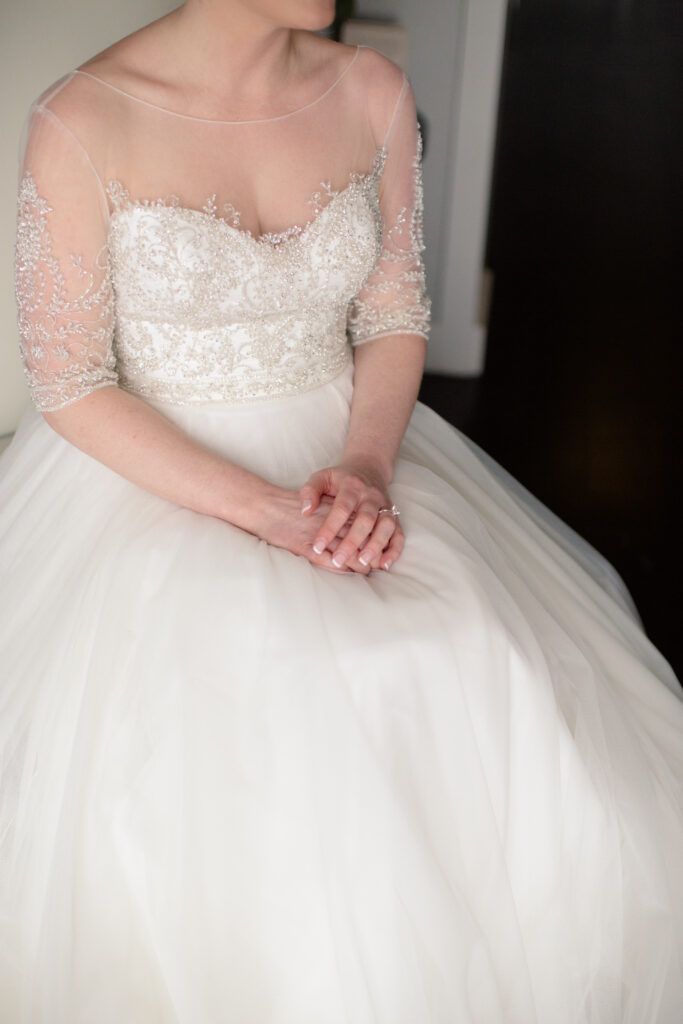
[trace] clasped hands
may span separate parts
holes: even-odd
[[[378,514],[380,508],[391,506],[387,484],[378,470],[369,467],[342,464],[316,471],[298,491],[278,488],[273,514],[264,538],[270,543],[287,549],[332,572],[354,572],[367,575],[374,569],[389,569],[403,551],[405,536],[398,520],[388,514]]]

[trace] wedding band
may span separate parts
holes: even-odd
[[[398,519],[400,515],[400,512],[398,508],[394,503],[391,507],[383,507],[378,510],[378,515],[383,513],[387,513],[392,515],[394,519]]]

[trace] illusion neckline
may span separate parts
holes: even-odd
[[[219,204],[221,209],[230,213],[233,219],[233,223],[218,214],[215,193],[207,198],[202,209],[183,205],[177,196],[172,194],[151,199],[132,199],[128,190],[119,179],[109,179],[105,192],[114,205],[114,214],[129,209],[156,210],[173,210],[219,224],[255,245],[275,248],[295,240],[301,240],[332,205],[354,188],[375,180],[381,176],[387,151],[384,146],[377,146],[372,166],[368,172],[351,172],[347,184],[340,189],[332,189],[329,183],[321,182],[321,188],[329,198],[329,202],[319,208],[305,225],[294,225],[278,232],[266,232],[256,236],[250,229],[238,227],[240,212],[230,203]],[[315,192],[310,201],[315,202],[321,193]]]
[[[170,116],[201,123],[233,126],[263,124],[280,121],[301,113],[314,107],[329,95],[342,81],[355,63],[363,44],[358,44],[352,57],[335,80],[327,88],[323,93],[305,105],[283,114],[268,118],[237,120],[210,119],[182,113],[140,98],[85,70],[75,69],[73,73],[92,79],[107,88],[133,101]]]

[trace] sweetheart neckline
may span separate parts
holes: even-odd
[[[333,190],[328,182],[320,182],[320,186],[329,197],[329,201],[315,212],[312,218],[305,225],[294,225],[278,232],[266,232],[256,236],[250,229],[242,228],[216,213],[216,193],[208,197],[202,209],[182,205],[177,196],[173,195],[151,199],[131,199],[128,191],[120,180],[112,179],[107,182],[106,192],[114,206],[113,215],[128,209],[151,210],[155,209],[172,210],[209,220],[242,237],[248,243],[258,247],[269,247],[275,250],[294,241],[301,241],[334,203],[355,188],[380,179],[387,153],[385,147],[379,146],[376,151],[372,166],[368,172],[351,172],[347,184],[340,189]],[[239,221],[240,213],[231,203],[225,203],[220,206],[226,212],[231,211],[233,218]],[[315,202],[320,193],[316,191],[308,202]]]

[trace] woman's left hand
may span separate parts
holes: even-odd
[[[334,551],[333,564],[340,567],[357,554],[360,563],[375,568],[389,569],[399,556],[404,547],[405,537],[397,518],[387,513],[378,516],[379,509],[392,506],[387,484],[378,470],[360,465],[342,464],[314,472],[299,492],[302,504],[302,514],[309,515],[317,508],[323,493],[331,496],[334,501],[314,543],[314,550],[320,554],[327,548],[345,526],[351,521],[349,530]]]

